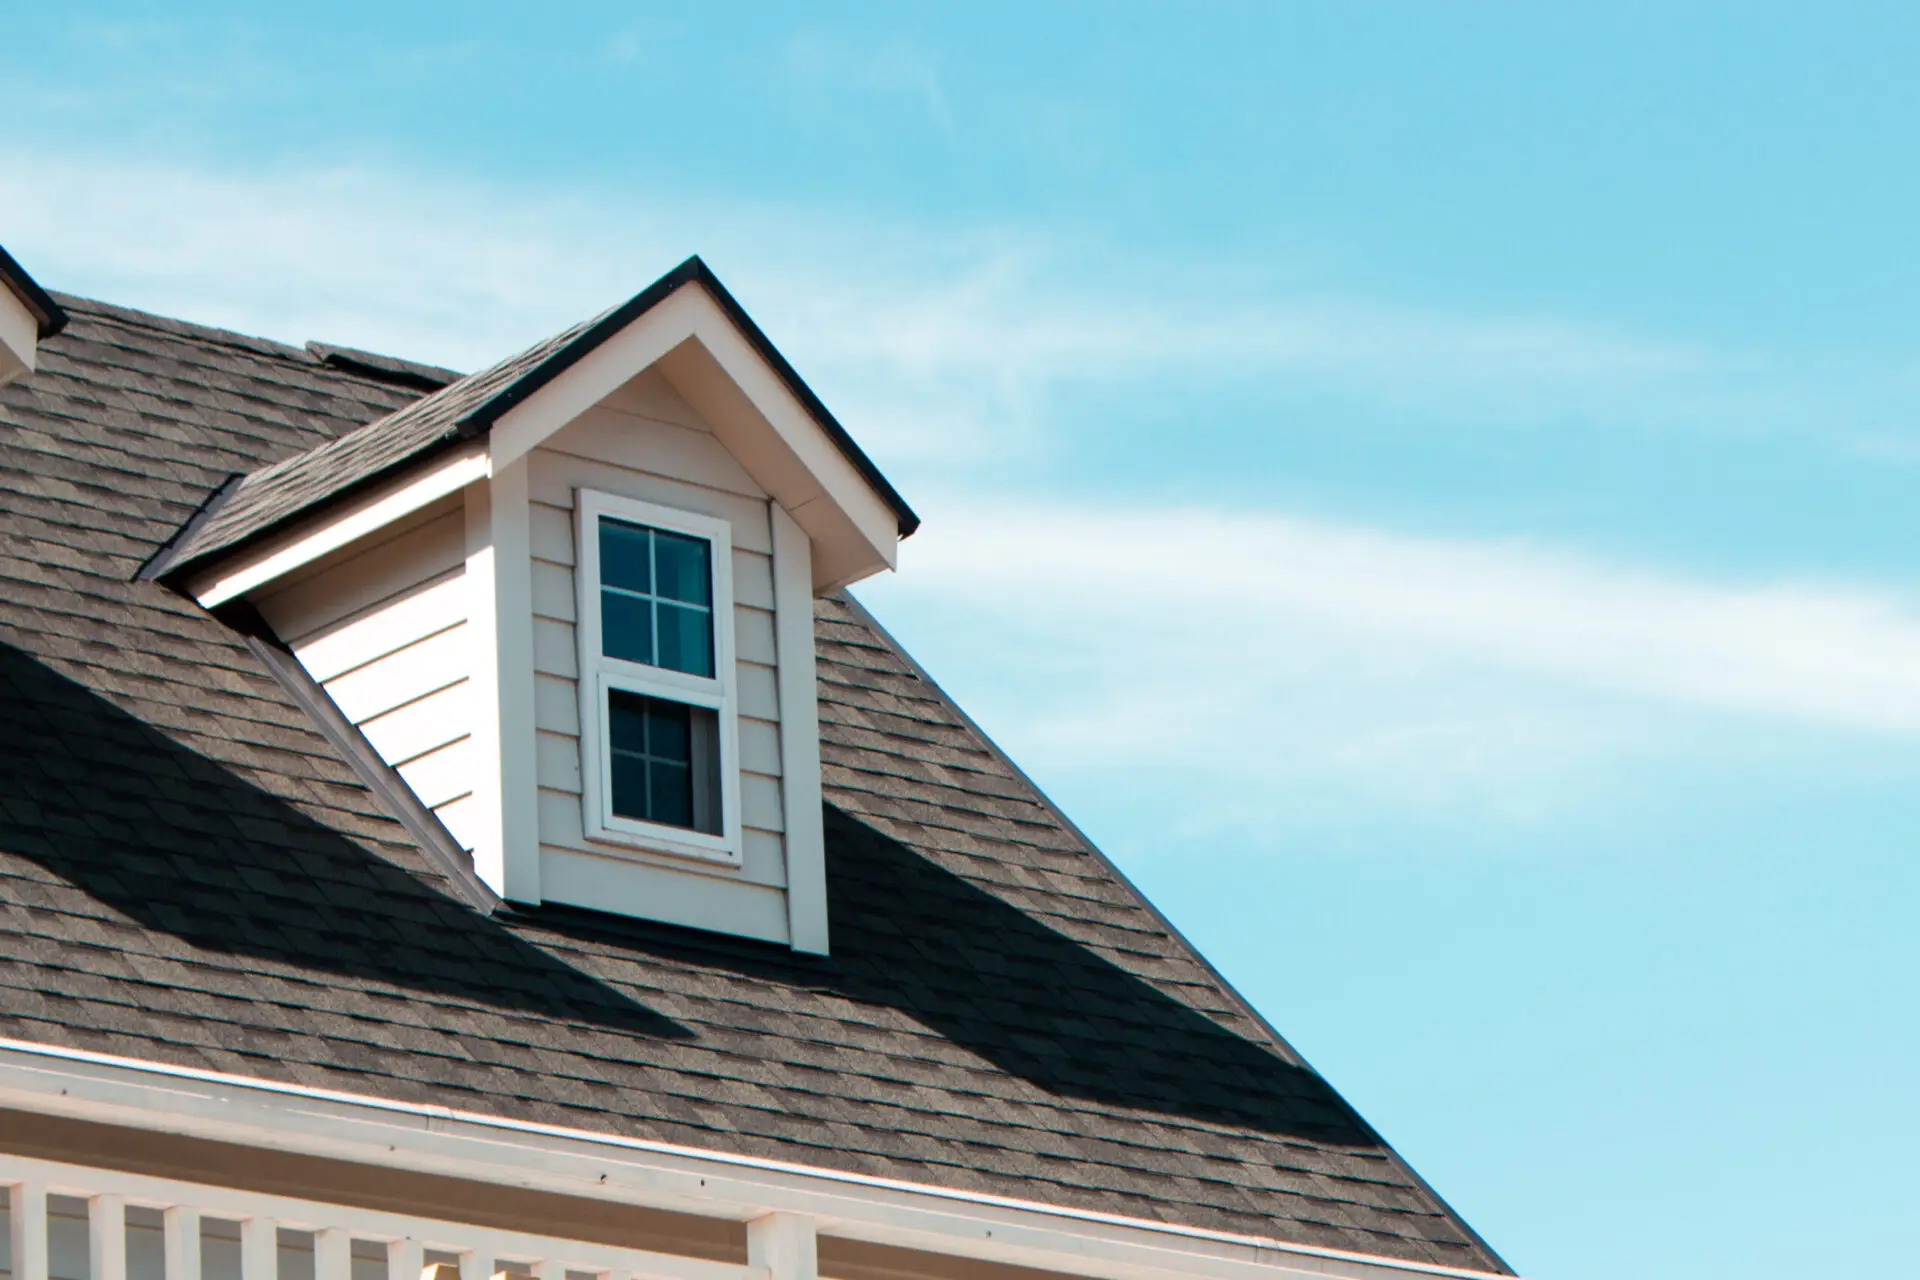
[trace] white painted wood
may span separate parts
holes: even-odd
[[[1414,1276],[1485,1277],[1490,1274],[942,1187],[451,1109],[440,1105],[367,1098],[295,1084],[0,1038],[0,1104],[58,1115],[647,1207],[745,1220],[782,1210],[831,1221],[835,1237],[1070,1273],[1093,1280],[1289,1280],[1308,1275],[1356,1280],[1406,1280]],[[0,1154],[0,1179],[112,1190],[143,1204],[191,1201],[181,1182]],[[548,1240],[355,1208],[352,1225],[359,1238],[389,1240],[411,1234],[490,1246],[498,1256],[542,1257],[569,1253]],[[573,1269],[625,1268],[685,1280],[751,1280],[752,1269],[593,1246]],[[197,1189],[196,1194],[218,1194],[220,1218],[280,1214],[295,1221],[320,1217],[317,1206],[246,1191]]]
[[[708,431],[689,429],[614,410],[604,405],[595,406],[540,443],[539,448],[672,477],[686,482],[762,501],[768,496],[726,448]]]
[[[781,711],[777,689],[777,676],[775,668],[755,663],[739,662],[737,666],[739,687],[738,694],[740,713],[771,722],[779,722]]]
[[[744,825],[770,832],[783,832],[785,824],[782,804],[780,779],[742,771],[740,775],[740,796],[741,820]]]
[[[470,653],[480,629],[458,625],[401,647],[381,658],[328,681],[323,686],[349,721],[360,724],[465,679],[473,661]]]
[[[572,625],[576,619],[576,603],[573,571],[571,567],[535,557],[532,564],[532,587],[533,609],[536,617]]]
[[[536,726],[539,730],[560,733],[577,738],[579,733],[579,709],[574,681],[536,671],[535,692]]]
[[[538,673],[558,677],[572,682],[578,679],[580,667],[574,626],[536,617],[532,619],[531,632],[534,670]]]
[[[830,933],[827,908],[812,581],[811,540],[782,507],[772,509],[776,635],[780,749],[784,766],[781,779],[790,935],[795,949],[820,954],[830,953]]]
[[[746,551],[735,548],[735,594],[736,604],[772,611],[775,607],[771,554]]]
[[[476,764],[470,738],[462,739],[399,765],[396,770],[423,805],[434,808],[473,794]]]
[[[473,849],[477,874],[505,898],[536,905],[541,899],[534,717],[534,650],[529,539],[529,468],[524,461],[495,466],[483,498],[477,496],[467,504],[469,615],[477,620],[468,649],[472,681],[474,788],[477,838]]]
[[[470,852],[484,829],[483,815],[473,793],[469,793],[433,808],[433,812],[461,848]]]
[[[365,611],[304,639],[288,641],[310,676],[323,684],[411,644],[457,625],[465,619],[467,593],[457,568],[387,599],[372,611]]]
[[[766,1269],[771,1280],[819,1280],[815,1222],[810,1216],[778,1211],[748,1221],[748,1265]]]
[[[424,471],[411,472],[361,498],[255,550],[245,552],[196,577],[189,585],[190,592],[202,606],[210,609],[259,588],[388,525],[413,511],[487,477],[490,464],[484,448],[470,448]]]
[[[542,874],[553,900],[589,904],[601,910],[700,929],[780,943],[788,942],[785,895],[780,888],[698,875],[688,866],[663,866],[639,850],[627,856],[610,848],[600,853],[544,845]]]
[[[670,856],[644,847],[615,846],[586,840],[582,826],[582,806],[578,794],[543,787],[540,793],[541,821],[543,847],[570,851],[627,863],[651,865],[676,873],[692,876],[706,883],[701,893],[722,893],[728,884],[739,882],[779,889],[786,883],[780,832],[743,827],[741,862],[737,867],[728,863]]]
[[[88,1201],[89,1258],[89,1280],[127,1280],[125,1198],[122,1194],[105,1193],[89,1196]]]
[[[351,1235],[347,1228],[329,1225],[313,1232],[313,1256],[314,1280],[352,1280]]]
[[[49,1280],[49,1243],[47,1225],[47,1188],[39,1179],[28,1178],[11,1183],[8,1189],[10,1264],[11,1280]]]
[[[465,550],[460,494],[421,514],[428,517],[418,524],[401,523],[392,537],[372,537],[250,597],[282,641],[296,646],[363,613],[377,610],[394,598],[411,592],[441,575],[456,575],[463,569]]]
[[[771,541],[767,526],[766,503],[664,476],[539,449],[529,459],[531,493],[538,503],[571,511],[576,488],[613,493],[726,521],[733,525],[737,546],[764,555],[771,555]]]
[[[458,1269],[460,1280],[488,1280],[492,1269],[488,1262],[477,1249],[460,1250],[458,1257]]]
[[[416,1236],[409,1235],[401,1238],[388,1241],[386,1249],[386,1280],[421,1280],[425,1266],[423,1242]]]
[[[384,761],[396,766],[450,743],[465,740],[472,717],[470,684],[464,675],[459,681],[361,723],[359,728]]]
[[[278,1224],[274,1217],[255,1212],[241,1221],[241,1268],[242,1280],[278,1280]]]
[[[737,655],[739,659],[770,667],[776,664],[775,624],[773,610],[738,606],[734,610]]]
[[[31,373],[36,368],[39,327],[37,317],[8,289],[0,287],[0,386]]]
[[[782,774],[778,723],[744,716],[739,719],[740,743],[740,760],[742,771],[761,774],[776,778]]]
[[[164,1262],[164,1280],[202,1280],[201,1229],[200,1213],[194,1206],[174,1205],[163,1210]]]

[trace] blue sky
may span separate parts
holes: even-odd
[[[474,367],[627,295],[691,251],[703,253],[926,517],[897,578],[860,592],[933,673],[1520,1271],[1549,1278],[1890,1273],[1910,1259],[1915,1103],[1920,675],[1920,339],[1918,14],[1909,6],[920,5],[204,6],[37,6],[9,15],[0,78],[0,239],[48,285],[297,341],[315,337]]]

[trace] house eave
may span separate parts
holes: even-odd
[[[806,1214],[839,1238],[1111,1280],[1206,1276],[1213,1280],[1271,1280],[1308,1274],[1358,1280],[1404,1280],[1413,1276],[1471,1278],[1496,1274],[1305,1245],[578,1129],[16,1040],[0,1039],[0,1107],[160,1132],[746,1221],[771,1213]]]

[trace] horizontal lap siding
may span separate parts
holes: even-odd
[[[464,518],[456,502],[442,505],[372,545],[332,560],[256,602],[264,618],[380,756],[442,820],[463,847],[473,847],[468,800],[475,766],[471,745],[469,603],[464,578]]]
[[[743,869],[718,873],[731,881],[777,888],[785,884],[771,530],[766,496],[712,435],[697,426],[698,418],[650,376],[635,381],[642,395],[614,397],[552,437],[530,457],[530,537],[540,829],[543,847],[604,855],[583,838],[581,803],[583,757],[579,738],[577,605],[574,491],[589,488],[727,520],[731,529]],[[712,886],[716,875],[680,860],[664,859],[661,875],[692,875]],[[765,904],[740,908],[759,913]]]

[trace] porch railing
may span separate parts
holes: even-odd
[[[10,1280],[490,1280],[770,1280],[769,1269],[312,1201],[0,1154],[0,1187],[4,1187]]]

